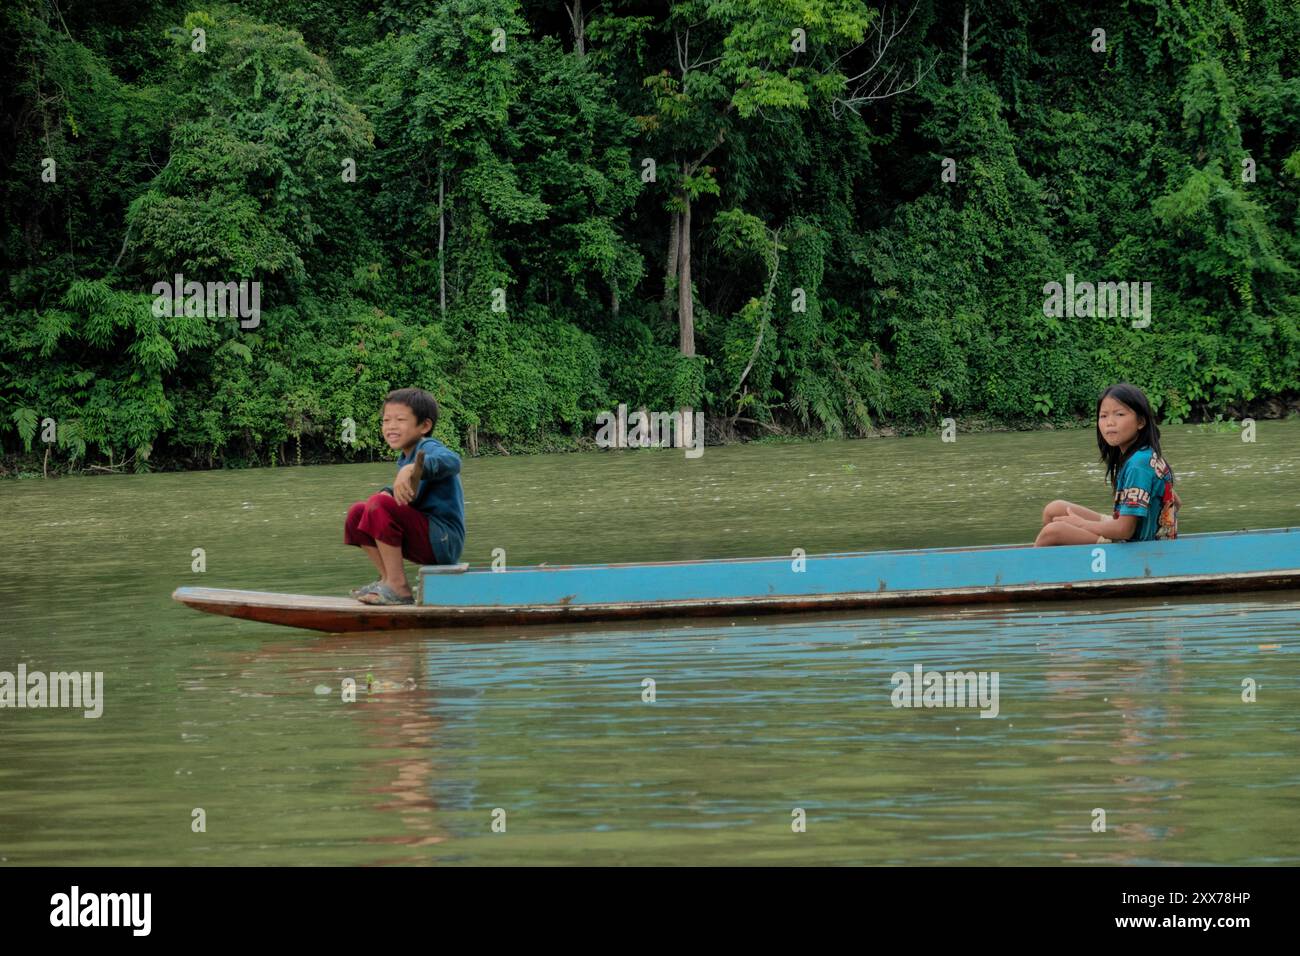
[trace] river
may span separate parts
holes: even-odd
[[[48,709],[0,709],[0,864],[1108,864],[1300,863],[1300,682],[1300,592],[1093,602],[426,633],[328,636],[198,614],[169,600],[181,584],[337,595],[374,577],[363,554],[340,543],[345,507],[391,480],[392,465],[359,465],[12,481],[1,484],[0,670],[104,672],[103,716]],[[604,562],[1031,542],[1045,501],[1061,496],[1106,511],[1109,499],[1090,430],[1068,430],[800,443],[710,447],[699,460],[660,449],[466,460],[462,471],[469,525],[465,560],[484,565],[500,547],[510,564]],[[1179,478],[1182,533],[1300,525],[1300,419],[1259,422],[1255,443],[1216,426],[1167,426],[1164,449]],[[894,708],[890,675],[914,667],[999,673],[1000,714],[984,720],[974,710]],[[356,702],[343,700],[343,679],[359,682]],[[1257,700],[1242,701],[1244,679],[1255,681]]]

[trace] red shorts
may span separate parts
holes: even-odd
[[[409,505],[398,503],[395,498],[383,491],[371,496],[367,501],[353,504],[346,515],[344,541],[349,546],[375,545],[377,541],[401,548],[403,557],[418,564],[431,565],[436,563],[429,536],[429,519],[425,514]]]

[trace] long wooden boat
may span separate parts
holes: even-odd
[[[1186,535],[1171,541],[1038,548],[1016,545],[691,561],[470,569],[465,565],[420,568],[417,605],[389,607],[369,606],[348,598],[186,587],[175,590],[173,599],[204,612],[329,632],[362,631],[804,611],[891,606],[912,606],[1275,589],[1300,587],[1300,527]]]

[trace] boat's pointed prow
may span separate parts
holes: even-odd
[[[203,612],[263,622],[329,632],[414,629],[426,626],[421,619],[419,606],[371,606],[350,598],[199,587],[179,587],[172,593],[173,600]]]

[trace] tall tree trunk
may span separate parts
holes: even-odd
[[[678,287],[679,342],[681,354],[688,357],[695,355],[692,288],[691,279],[691,249],[690,240],[691,218],[691,206],[689,197],[683,195],[684,207],[681,217],[679,244]]]
[[[571,20],[574,39],[574,49],[579,57],[585,56],[585,23],[581,0],[572,0],[571,5],[566,9]]]
[[[963,82],[966,80],[967,70],[968,27],[969,25],[969,4],[964,7],[963,23],[962,46],[961,69],[961,75]]]
[[[439,160],[439,227],[438,250],[440,281],[440,302],[441,316],[444,320],[446,316],[446,283],[444,254],[445,238],[444,183],[443,159],[440,155]]]
[[[689,357],[695,355],[692,290],[691,285],[691,251],[690,242],[691,220],[691,201],[684,185],[714,150],[724,143],[725,128],[719,127],[714,142],[693,162],[682,161],[681,170],[683,186],[678,195],[682,209],[679,220],[677,233],[674,237],[677,250],[678,305],[679,323],[679,343],[681,354]],[[735,106],[730,103],[723,113],[724,118]]]
[[[665,271],[664,296],[662,302],[663,315],[666,320],[672,313],[673,305],[670,290],[678,272],[680,225],[680,213],[674,211],[670,218],[670,232]]]
[[[678,253],[678,304],[679,326],[679,348],[681,355],[692,358],[695,354],[693,311],[693,299],[691,291],[691,252],[690,243],[691,209],[689,196],[683,193],[682,198],[684,205],[679,222]],[[688,434],[694,422],[694,410],[692,404],[685,404],[680,410],[685,429]],[[684,441],[693,442],[693,436],[684,433]]]

